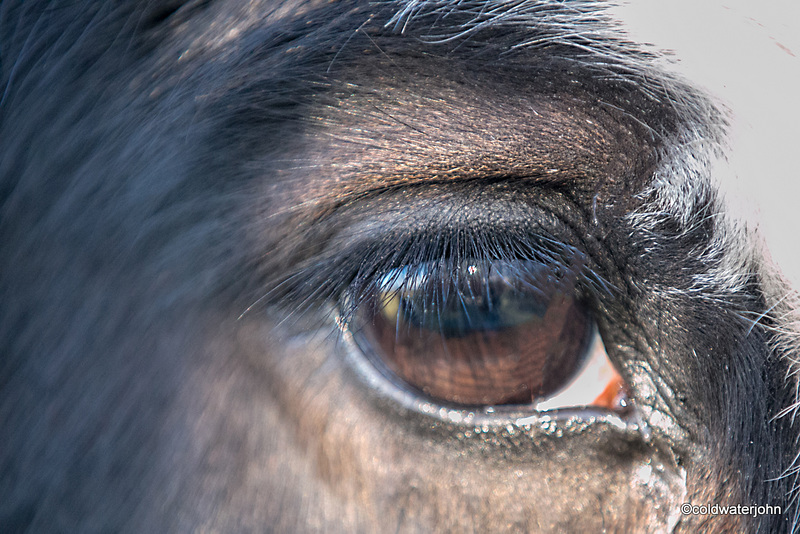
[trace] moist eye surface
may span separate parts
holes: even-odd
[[[456,262],[441,260],[391,270],[377,281],[359,305],[351,323],[354,338],[364,354],[384,373],[439,401],[465,405],[529,404],[557,393],[579,372],[585,361],[593,331],[593,322],[588,312],[575,296],[576,272],[533,260],[467,260]]]

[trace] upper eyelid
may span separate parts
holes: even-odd
[[[568,231],[559,218],[549,217],[548,224],[541,224],[547,212],[540,208],[532,212],[528,206],[526,227],[490,226],[451,229],[452,233],[428,232],[409,229],[403,233],[390,226],[380,233],[374,230],[358,232],[360,239],[344,244],[340,242],[331,245],[327,255],[313,257],[281,279],[271,297],[284,304],[322,302],[336,302],[345,294],[349,295],[351,306],[357,306],[359,295],[373,290],[387,272],[404,266],[413,267],[428,261],[439,261],[450,257],[450,263],[460,258],[471,258],[490,261],[498,259],[531,259],[569,270],[572,265],[585,264],[587,257],[574,233]],[[596,269],[589,268],[581,275],[585,282],[598,290],[606,292],[612,287]]]

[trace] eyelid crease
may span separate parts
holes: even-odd
[[[582,264],[581,282],[586,291],[609,294],[614,289],[595,268],[585,246],[587,214],[574,200],[556,189],[523,187],[504,181],[489,185],[476,183],[468,187],[420,187],[388,192],[377,197],[347,205],[302,229],[305,234],[303,256],[275,270],[275,274],[265,281],[266,293],[258,302],[277,306],[291,315],[304,315],[323,304],[341,306],[345,296],[353,306],[377,284],[382,276],[394,269],[449,259],[451,267],[461,260],[537,259],[534,252],[548,250],[570,260],[560,267],[568,269],[570,264]],[[350,310],[341,310],[343,320],[349,317]],[[325,228],[315,239],[312,232]]]
[[[536,234],[562,242],[577,241],[576,236],[569,235],[571,227],[553,207],[554,202],[562,202],[559,211],[572,211],[567,204],[574,204],[573,200],[565,197],[558,201],[562,194],[550,187],[534,187],[523,179],[511,179],[479,181],[455,186],[451,184],[428,184],[377,191],[373,197],[356,200],[341,205],[328,216],[342,228],[326,247],[344,250],[364,241],[374,241],[377,236],[397,240],[399,236],[415,234],[460,234],[487,235],[504,233],[513,234]]]
[[[590,177],[578,173],[564,172],[559,169],[548,168],[537,172],[511,173],[506,169],[500,168],[496,170],[482,169],[467,171],[461,167],[447,170],[432,170],[417,172],[410,176],[401,176],[378,185],[371,186],[342,195],[338,200],[338,205],[343,206],[401,192],[408,192],[415,189],[423,190],[440,187],[444,188],[459,187],[476,187],[485,188],[495,186],[503,186],[531,188],[545,188],[570,184],[574,182],[590,180]]]

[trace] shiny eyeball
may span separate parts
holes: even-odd
[[[590,313],[576,296],[577,273],[568,266],[559,267],[532,260],[465,260],[458,263],[439,261],[391,270],[378,281],[358,308],[350,324],[357,344],[382,373],[439,402],[460,405],[535,405],[560,393],[597,353],[596,329]],[[595,362],[594,369],[602,383],[595,395],[611,408],[621,406],[621,382],[608,363],[601,372]]]

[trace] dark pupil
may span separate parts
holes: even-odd
[[[445,276],[422,269],[395,277],[393,286],[376,288],[371,312],[363,313],[356,339],[377,361],[378,365],[408,384],[437,399],[460,404],[522,404],[552,395],[567,384],[582,365],[593,325],[587,313],[574,297],[572,287],[549,267],[531,262],[497,262],[486,265],[461,264],[454,274],[446,271]]]

